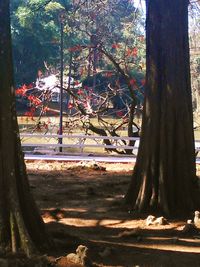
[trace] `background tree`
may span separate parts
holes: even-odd
[[[153,1],[146,1],[146,50],[147,48],[146,91],[142,127],[142,132],[139,150],[135,167],[130,186],[124,199],[131,209],[135,209],[143,212],[152,209],[158,210],[159,209],[169,215],[176,215],[190,212],[199,206],[198,186],[195,171],[195,157],[193,127],[192,109],[191,88],[190,81],[188,27],[188,0],[178,0],[171,2],[164,0],[157,0]]]
[[[139,127],[134,120],[136,112],[140,114],[143,101],[144,73],[144,35],[142,29],[143,20],[141,11],[134,7],[133,3],[127,0],[120,1],[120,6],[118,1],[96,1],[78,1],[71,5],[65,14],[64,31],[70,42],[66,40],[64,52],[66,56],[65,61],[65,75],[70,75],[75,80],[74,84],[65,83],[65,88],[70,96],[70,100],[65,105],[64,110],[67,110],[68,116],[65,116],[65,121],[77,120],[78,116],[85,132],[107,136],[119,136],[122,129],[124,128],[128,129],[128,136],[133,137],[138,136]],[[30,94],[30,90],[25,94],[26,88],[23,86],[15,92],[32,101],[32,109],[25,114],[34,115],[32,111],[40,109],[50,112],[49,106],[44,108],[42,99],[43,95],[40,90],[40,99],[34,99]],[[59,1],[55,2],[50,2],[45,6],[45,10],[51,10],[51,13],[56,14],[56,10],[55,5],[60,6]],[[124,151],[115,151],[121,153],[132,153],[132,150],[128,149]],[[92,121],[95,117],[98,121],[98,125],[94,125]],[[133,145],[134,141],[123,141],[128,145]],[[104,140],[108,146],[111,144],[111,140]],[[117,118],[115,124],[111,118]],[[26,15],[26,20],[29,21],[30,17]],[[133,132],[133,125],[135,125],[134,129],[138,131]],[[70,62],[66,59],[70,55]],[[66,125],[69,131],[69,124]],[[65,10],[64,6],[61,7]]]
[[[58,67],[60,43],[60,30],[59,15],[61,10],[69,11],[70,5],[69,1],[47,1],[43,0],[37,1],[32,0],[24,2],[15,0],[11,2],[11,11],[12,31],[13,47],[14,69],[15,80],[17,85],[32,83],[37,78],[37,72],[39,69],[44,70],[45,68],[44,62],[46,62],[54,68]],[[66,61],[69,58],[65,58]],[[62,2],[62,5],[59,3]]]
[[[21,149],[15,109],[15,98],[13,80],[12,58],[11,51],[10,21],[9,6],[9,0],[0,1],[0,31],[1,35],[0,46],[0,84],[1,84],[0,99],[0,182],[0,247],[10,249],[13,253],[22,250],[28,256],[45,246],[48,242],[43,222],[30,192],[23,156]]]
[[[191,79],[192,85],[193,101],[193,105],[194,117],[196,125],[197,127],[199,124],[200,104],[200,5],[196,2],[192,2],[189,9],[190,18],[189,20],[190,40],[190,52],[191,58],[190,56],[191,66]]]

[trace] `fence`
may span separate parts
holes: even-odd
[[[105,156],[105,150],[116,149],[120,151],[127,149],[132,150],[132,156],[136,156],[138,151],[139,143],[139,138],[135,137],[125,137],[107,136],[85,135],[68,135],[46,134],[24,134],[23,132],[20,136],[22,143],[22,147],[26,155],[27,154],[43,154],[54,155],[59,154],[59,149],[61,146],[64,152],[75,156],[78,150],[79,155],[84,155],[84,153],[89,153],[87,149],[93,149],[93,154],[100,154]],[[196,140],[195,142],[196,156],[200,150],[200,140]],[[134,146],[127,145],[123,143],[128,141],[135,141]],[[103,140],[110,140],[110,145],[103,143]],[[130,159],[130,155],[120,154],[121,157],[126,157],[127,155]],[[58,139],[62,138],[62,144],[58,143]],[[28,142],[32,139],[35,142]],[[200,159],[197,158],[197,161],[200,161]],[[76,152],[73,152],[75,148]],[[58,159],[59,156],[55,157]],[[101,151],[98,150],[101,149]]]
[[[39,134],[19,134],[22,142],[22,146],[26,152],[25,148],[30,148],[30,151],[35,151],[47,149],[57,152],[61,146],[63,149],[68,148],[77,148],[82,154],[85,148],[93,148],[98,149],[96,148],[111,149],[121,149],[119,150],[131,149],[133,150],[138,148],[139,144],[139,138],[133,137],[126,137],[106,136],[84,135],[67,135],[47,134],[43,135]],[[136,141],[134,146],[127,145],[123,143],[127,141]],[[109,140],[111,144],[104,144],[102,140]],[[26,141],[33,138],[35,142],[30,143]],[[62,144],[59,144],[57,140],[62,139]],[[46,142],[42,142],[42,138]],[[89,143],[86,141],[90,141]]]

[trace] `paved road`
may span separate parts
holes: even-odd
[[[41,160],[60,161],[87,161],[106,162],[127,163],[128,162],[135,162],[136,158],[135,156],[126,156],[122,157],[116,156],[108,156],[82,155],[41,155],[29,154],[25,154],[25,159],[28,160]]]
[[[103,162],[124,163],[135,162],[136,160],[136,156],[113,156],[114,155],[108,156],[89,155],[43,155],[29,154],[25,154],[25,159],[28,160],[36,160],[63,161],[90,161]],[[200,157],[197,157],[196,160],[196,164],[200,164]]]

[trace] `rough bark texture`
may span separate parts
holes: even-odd
[[[146,212],[152,209],[159,209],[169,215],[174,216],[190,212],[199,205],[197,197],[198,188],[197,183],[195,167],[195,157],[191,93],[189,59],[188,28],[188,0],[176,0],[172,1],[164,0],[153,0],[151,1],[146,1],[147,5],[146,32],[147,44],[147,55],[146,92],[143,115],[142,133],[138,155],[131,183],[125,198],[127,204],[133,209]]]
[[[44,224],[40,216],[37,208],[30,192],[23,156],[20,143],[15,107],[15,98],[13,84],[12,57],[11,47],[9,5],[9,0],[0,1],[0,74],[0,247],[9,248],[14,252],[21,250],[25,252],[28,256],[34,253],[39,249],[45,246],[48,241],[45,231]]]

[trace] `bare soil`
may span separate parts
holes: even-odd
[[[133,167],[131,164],[97,164],[93,163],[88,165],[74,162],[69,163],[33,162],[26,162],[31,188],[48,230],[52,236],[57,246],[53,251],[48,251],[48,257],[51,262],[56,262],[58,267],[71,266],[81,266],[70,264],[66,257],[67,254],[74,252],[79,245],[84,245],[88,247],[89,257],[95,266],[127,266],[125,267],[142,266],[150,267],[159,266],[188,266],[193,267],[200,266],[200,230],[188,232],[182,231],[187,219],[193,219],[193,213],[190,218],[172,220],[168,219],[168,225],[146,226],[146,219],[149,214],[139,215],[127,210],[123,205],[123,197],[127,189],[130,179]]]

